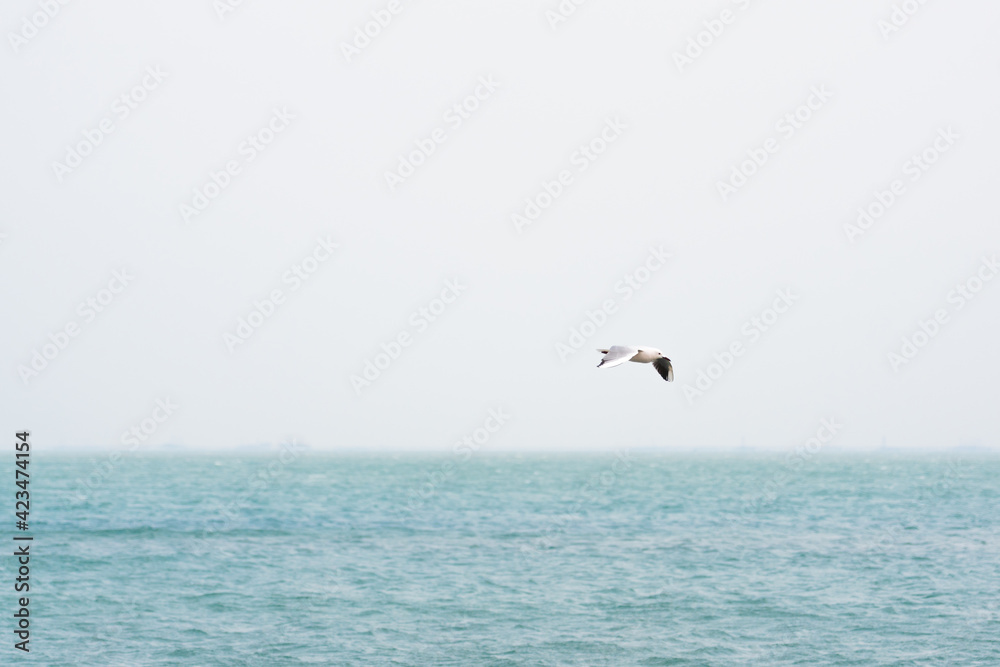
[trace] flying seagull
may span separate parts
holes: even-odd
[[[660,350],[649,347],[638,348],[627,346],[613,346],[609,349],[598,349],[604,356],[597,368],[617,366],[627,361],[642,363],[652,363],[657,371],[663,379],[669,382],[673,381],[673,371],[670,359],[665,357]]]

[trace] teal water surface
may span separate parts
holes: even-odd
[[[625,453],[581,456],[335,456],[277,453],[248,456],[135,455],[109,464],[106,457],[38,456],[32,463],[31,654],[14,652],[9,612],[2,664],[98,665],[1000,665],[1000,459],[977,455],[818,455],[807,460],[767,454],[686,456]],[[5,584],[4,609],[13,609],[14,593]],[[4,579],[13,579],[11,558],[5,558]]]

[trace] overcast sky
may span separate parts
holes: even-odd
[[[16,0],[5,4],[1,64],[5,92],[0,231],[0,428],[32,430],[39,449],[181,445],[202,450],[297,439],[316,449],[451,451],[456,441],[491,428],[482,450],[794,448],[819,432],[830,448],[1000,446],[998,225],[1000,5],[982,0],[952,2],[628,1],[547,2],[264,2],[43,2]],[[616,344],[656,346],[674,361],[675,382],[667,384],[646,364],[597,370],[598,348]]]

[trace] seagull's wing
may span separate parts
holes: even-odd
[[[673,371],[671,362],[667,357],[662,357],[653,362],[654,367],[663,379],[669,382],[673,381]]]
[[[597,367],[611,367],[619,365],[629,360],[638,353],[638,348],[623,346],[613,346],[607,350],[597,350],[606,353]]]

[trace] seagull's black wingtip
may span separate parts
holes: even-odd
[[[673,382],[673,371],[670,359],[663,357],[657,360],[652,364],[663,379],[669,382]]]

